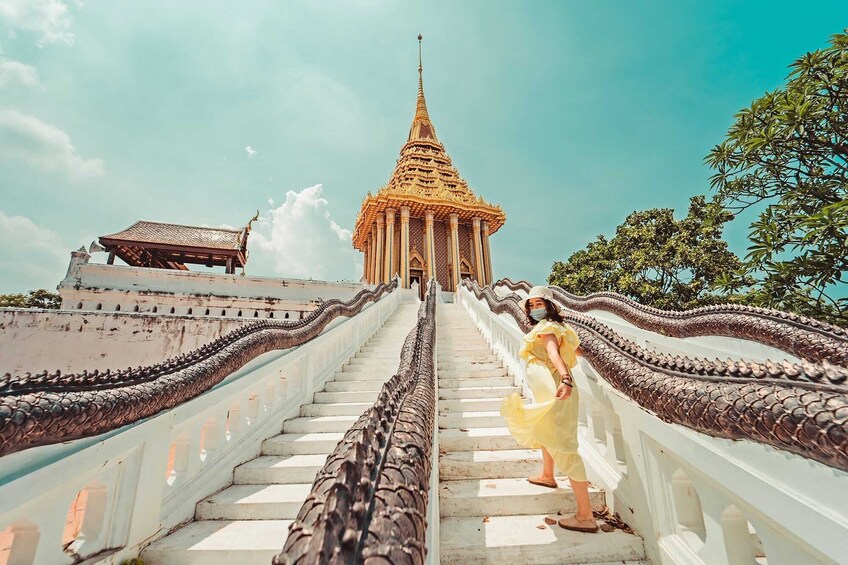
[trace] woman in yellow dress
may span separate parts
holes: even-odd
[[[593,516],[584,464],[577,452],[578,396],[570,369],[576,365],[579,352],[579,339],[575,331],[565,323],[554,305],[551,290],[543,286],[532,287],[522,305],[529,320],[536,322],[535,326],[525,337],[520,356],[527,361],[526,379],[534,397],[533,404],[525,404],[517,392],[504,399],[501,410],[510,432],[520,445],[529,449],[542,448],[543,467],[541,475],[527,479],[533,484],[558,489],[554,474],[555,468],[568,477],[577,503],[576,515],[559,520],[559,525],[566,529],[585,532],[597,532],[599,527]]]

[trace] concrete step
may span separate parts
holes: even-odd
[[[299,455],[330,454],[344,437],[344,432],[326,432],[324,433],[293,433],[281,434],[265,440],[262,445],[262,455]]]
[[[530,514],[555,514],[559,511],[570,515],[577,511],[576,503],[568,481],[563,481],[560,488],[554,489],[533,485],[524,478],[511,478],[507,479],[480,479],[449,481],[442,481],[439,486],[440,494],[439,510],[442,517],[467,516],[500,516]],[[590,496],[594,507],[601,508],[604,504],[604,493],[596,488],[590,488]]]
[[[325,384],[325,391],[330,392],[361,392],[365,391],[378,393],[381,389],[385,381],[375,380],[349,380],[347,381],[330,381]]]
[[[385,369],[391,372],[399,366],[399,359],[383,359],[361,358],[351,358],[348,363],[343,366],[342,371],[347,372],[368,369]]]
[[[506,427],[482,427],[480,428],[461,428],[444,429],[439,431],[439,449],[444,452],[459,451],[473,451],[514,450],[520,448]]]
[[[465,355],[488,355],[492,353],[490,348],[486,345],[473,345],[451,344],[449,345],[443,345],[438,348],[439,353],[459,353]]]
[[[508,478],[525,478],[536,475],[541,472],[542,464],[541,450],[512,449],[514,450],[505,450],[454,451],[440,454],[439,461],[439,480],[487,479]]]
[[[439,398],[443,400],[447,399],[482,398],[496,397],[501,398],[513,393],[520,393],[520,388],[516,386],[490,386],[486,387],[450,388],[439,388]],[[439,383],[443,386],[443,383]]]
[[[452,389],[480,387],[498,387],[511,386],[513,383],[513,378],[509,376],[501,377],[462,378],[456,379],[450,379],[438,378],[438,385],[441,393],[441,389]]]
[[[235,563],[247,565],[267,565],[275,555],[281,551],[288,534],[288,529],[293,520],[251,520],[247,521],[194,521],[148,546],[141,554],[145,565],[231,565]]]
[[[233,485],[203,500],[197,505],[195,518],[199,520],[256,520],[295,519],[312,486],[311,483],[259,485]]]
[[[322,404],[320,403],[303,405],[301,409],[302,416],[306,417],[313,416],[339,416],[344,415],[359,416],[366,410],[372,406],[374,402],[352,402],[350,403],[340,403]]]
[[[461,364],[486,363],[498,363],[498,358],[490,352],[471,355],[460,352],[456,352],[440,351],[437,359],[439,364],[446,362],[461,363]]]
[[[644,548],[640,537],[617,530],[590,534],[564,530],[556,525],[548,526],[544,524],[544,514],[505,516],[445,517],[440,523],[440,557],[442,563],[463,564],[501,564],[505,565],[526,564],[629,564],[642,563],[645,557]]]
[[[439,405],[440,412],[457,412],[480,411],[499,411],[502,403],[502,398],[473,398],[469,399],[440,400]]]
[[[480,368],[469,369],[465,368],[449,369],[439,369],[438,374],[440,378],[450,379],[463,378],[470,378],[491,377],[504,376],[508,375],[506,367],[496,367],[498,368],[478,369]]]
[[[399,350],[396,351],[392,348],[380,346],[368,347],[367,346],[362,348],[359,352],[355,354],[354,359],[371,359],[383,361],[390,361],[399,362],[400,352]]]
[[[315,393],[313,399],[315,403],[353,402],[367,402],[372,405],[379,394],[375,391],[361,391],[339,392],[333,392],[324,391]]]
[[[366,343],[360,348],[359,353],[362,354],[364,353],[380,355],[380,356],[391,355],[398,356],[402,348],[405,339],[404,335],[404,339],[396,340],[396,343],[385,342],[370,342]]]
[[[502,364],[495,362],[473,363],[459,363],[448,359],[448,360],[437,362],[437,368],[439,371],[446,370],[467,370],[472,371],[480,369],[498,369],[503,367]]]
[[[405,341],[407,334],[412,328],[412,323],[405,333],[394,335],[383,334],[379,333],[366,342],[362,347],[375,347],[390,348],[393,350],[400,351]]]
[[[323,466],[327,458],[327,454],[311,454],[309,455],[260,456],[236,467],[234,471],[234,484],[258,485],[265,484],[283,484],[312,483],[316,474]]]
[[[387,382],[395,372],[397,368],[381,368],[379,369],[367,369],[338,372],[334,375],[334,380],[337,382],[360,381],[365,381],[374,380],[382,382]]]
[[[466,412],[453,412],[439,415],[439,429],[452,428],[466,428],[489,427],[496,427],[504,425],[504,420],[499,411],[470,411]]]
[[[331,432],[346,432],[350,427],[358,418],[358,416],[344,415],[346,416],[316,416],[295,418],[285,421],[283,425],[283,433],[308,433]]]

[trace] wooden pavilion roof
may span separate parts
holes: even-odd
[[[230,269],[244,266],[247,258],[247,236],[250,231],[249,227],[238,229],[214,228],[165,223],[140,220],[124,230],[108,235],[100,236],[99,241],[108,251],[113,252],[129,265],[186,270],[186,264],[199,264],[209,266],[224,266]]]

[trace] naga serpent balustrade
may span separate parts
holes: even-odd
[[[609,328],[586,314],[564,311],[564,316],[579,335],[584,356],[602,377],[645,409],[651,411],[664,421],[682,425],[711,436],[729,439],[747,439],[785,450],[836,468],[848,471],[848,387],[844,382],[848,369],[833,365],[825,366],[808,362],[771,364],[742,361],[712,361],[657,355],[622,338]],[[463,281],[463,285],[479,300],[485,300],[491,312],[509,314],[525,333],[531,328],[515,294],[500,299],[489,286],[481,289],[476,282]]]
[[[311,491],[290,528],[283,551],[272,560],[275,565],[381,563],[421,565],[426,561],[426,518],[435,416],[435,285],[431,281],[426,298],[419,309],[419,319],[415,327],[407,336],[402,349],[398,371],[382,388],[376,401],[354,424],[319,471]]]
[[[550,286],[557,302],[569,309],[584,313],[594,309],[612,313],[645,330],[676,338],[711,336],[723,336],[753,341],[781,349],[799,358],[824,365],[833,364],[848,368],[848,330],[810,318],[786,312],[743,305],[727,304],[701,307],[683,311],[667,311],[643,305],[617,293],[609,292],[594,293],[586,296],[577,296],[557,286]],[[514,282],[507,278],[495,282],[493,286],[501,285],[513,291],[519,290],[530,291],[531,285],[526,281]]]
[[[85,371],[73,374],[46,373],[13,376],[7,373],[0,380],[0,456],[32,447],[98,435],[138,421],[174,407],[200,395],[261,354],[300,345],[318,336],[331,321],[340,316],[349,317],[359,313],[367,303],[374,302],[398,287],[396,278],[391,283],[360,291],[351,301],[328,300],[303,319],[295,321],[262,321],[247,324],[191,352],[177,356],[154,365],[117,371]]]

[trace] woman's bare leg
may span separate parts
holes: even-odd
[[[534,480],[539,480],[545,482],[551,483],[555,482],[554,471],[554,461],[552,457],[544,447],[542,447],[543,463],[543,469],[541,475],[534,477]]]
[[[546,449],[543,446],[541,449],[543,457],[543,469],[542,476],[550,479],[554,479],[554,461],[552,457]]]
[[[573,491],[577,506],[576,518],[581,521],[590,521],[595,522],[592,509],[589,493],[589,481],[577,481],[569,479],[572,490]]]

